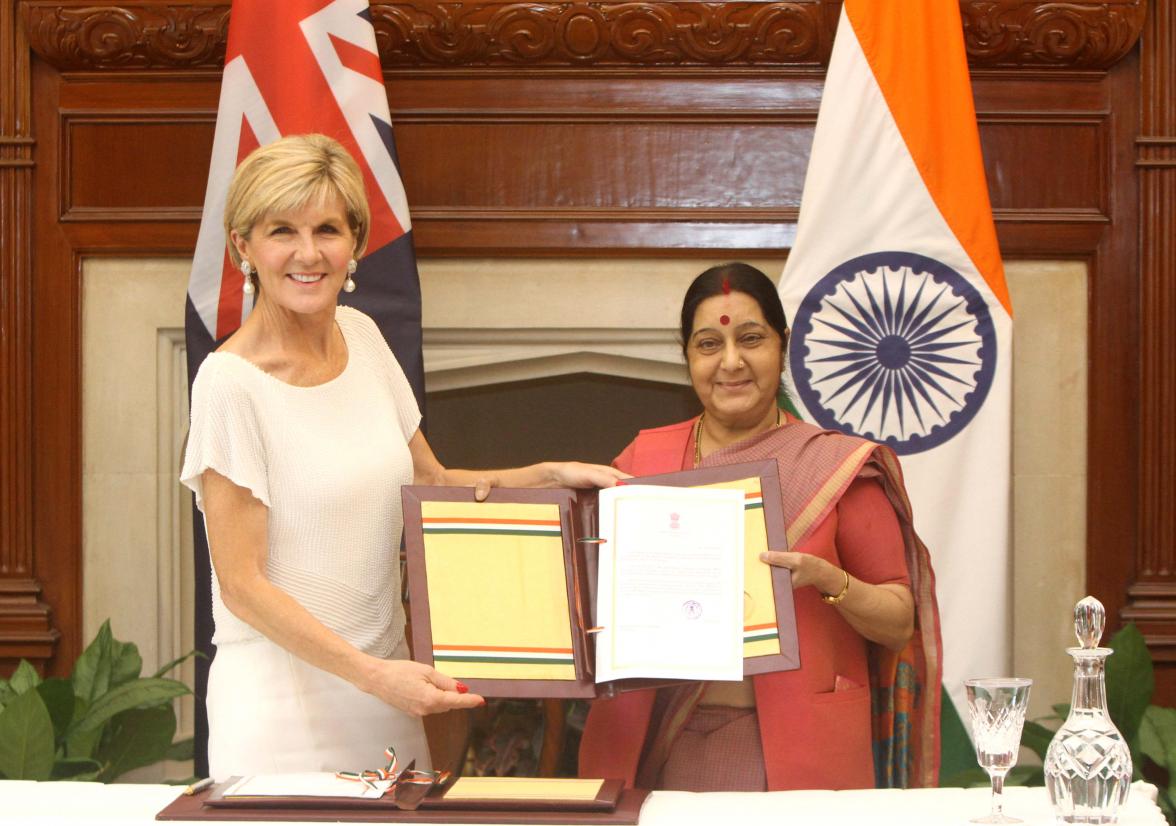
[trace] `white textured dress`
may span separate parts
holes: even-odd
[[[358,311],[340,305],[335,315],[348,349],[347,367],[335,379],[312,387],[288,385],[235,354],[214,352],[203,361],[193,386],[190,435],[180,480],[194,492],[203,513],[201,473],[211,468],[251,493],[268,508],[267,577],[330,629],[362,651],[383,658],[406,658],[399,552],[402,523],[400,487],[413,481],[413,468],[408,443],[420,425],[420,413],[409,384],[373,320]],[[212,584],[215,656],[209,675],[208,698],[210,775],[215,778],[270,772],[358,770],[382,766],[384,748],[393,745],[402,763],[415,757],[418,769],[429,765],[429,756],[421,722],[275,645],[225,607],[214,570]]]

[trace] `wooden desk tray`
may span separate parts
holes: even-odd
[[[252,801],[263,805],[207,805],[208,798],[218,790],[214,788],[191,796],[182,794],[156,815],[156,820],[221,821],[353,822],[357,823],[376,822],[460,824],[552,824],[558,826],[636,826],[641,807],[648,795],[648,790],[621,789],[617,796],[615,808],[602,810],[544,809],[519,809],[473,808],[473,804],[462,808],[423,808],[412,811],[398,810],[390,799],[373,800],[326,798],[292,798],[281,801]]]

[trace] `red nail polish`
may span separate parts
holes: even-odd
[[[465,694],[468,693],[469,689],[467,685],[460,681],[456,681],[456,691],[461,694]]]
[[[485,698],[482,698],[480,703],[479,704],[480,706],[484,706],[488,703],[487,702]]]

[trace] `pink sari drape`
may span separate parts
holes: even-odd
[[[899,654],[871,644],[868,650],[875,786],[884,787],[935,786],[938,779],[940,690],[942,675],[942,650],[933,574],[927,549],[916,535],[897,457],[890,449],[860,439],[826,431],[790,418],[789,423],[711,454],[702,461],[703,467],[774,458],[778,464],[789,547],[798,548],[821,525],[856,478],[876,478],[898,517],[916,610],[916,633],[906,648]],[[619,749],[621,739],[633,739],[632,730],[646,731],[653,706],[651,697],[620,698],[607,713],[592,712],[581,749],[581,772],[588,766],[609,766],[642,786],[655,783],[675,739],[695,708],[705,686],[694,683],[673,691],[640,760],[640,775],[637,763],[642,744]],[[642,432],[618,459],[617,466],[638,476],[676,470],[692,465],[692,421],[677,425]],[[769,788],[776,788],[772,768],[781,764],[775,751],[800,747],[794,743],[770,742],[766,732],[763,746],[769,773]],[[762,716],[788,713],[757,700]],[[757,678],[757,698],[760,694],[764,678]],[[619,737],[617,725],[630,733]]]

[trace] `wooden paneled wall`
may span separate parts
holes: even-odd
[[[409,0],[372,4],[419,254],[424,256],[578,256],[779,253],[792,238],[815,117],[840,7],[836,0],[717,2],[530,2]],[[0,0],[0,665],[24,656],[59,674],[79,652],[81,618],[80,275],[83,256],[189,256],[194,246],[211,146],[229,13],[225,0],[117,3]],[[1170,3],[1139,0],[961,0],[986,164],[1002,249],[1007,257],[1082,260],[1090,269],[1088,583],[1116,617],[1139,621],[1162,668],[1161,695],[1176,704],[1176,422],[1176,111],[1176,23]]]

